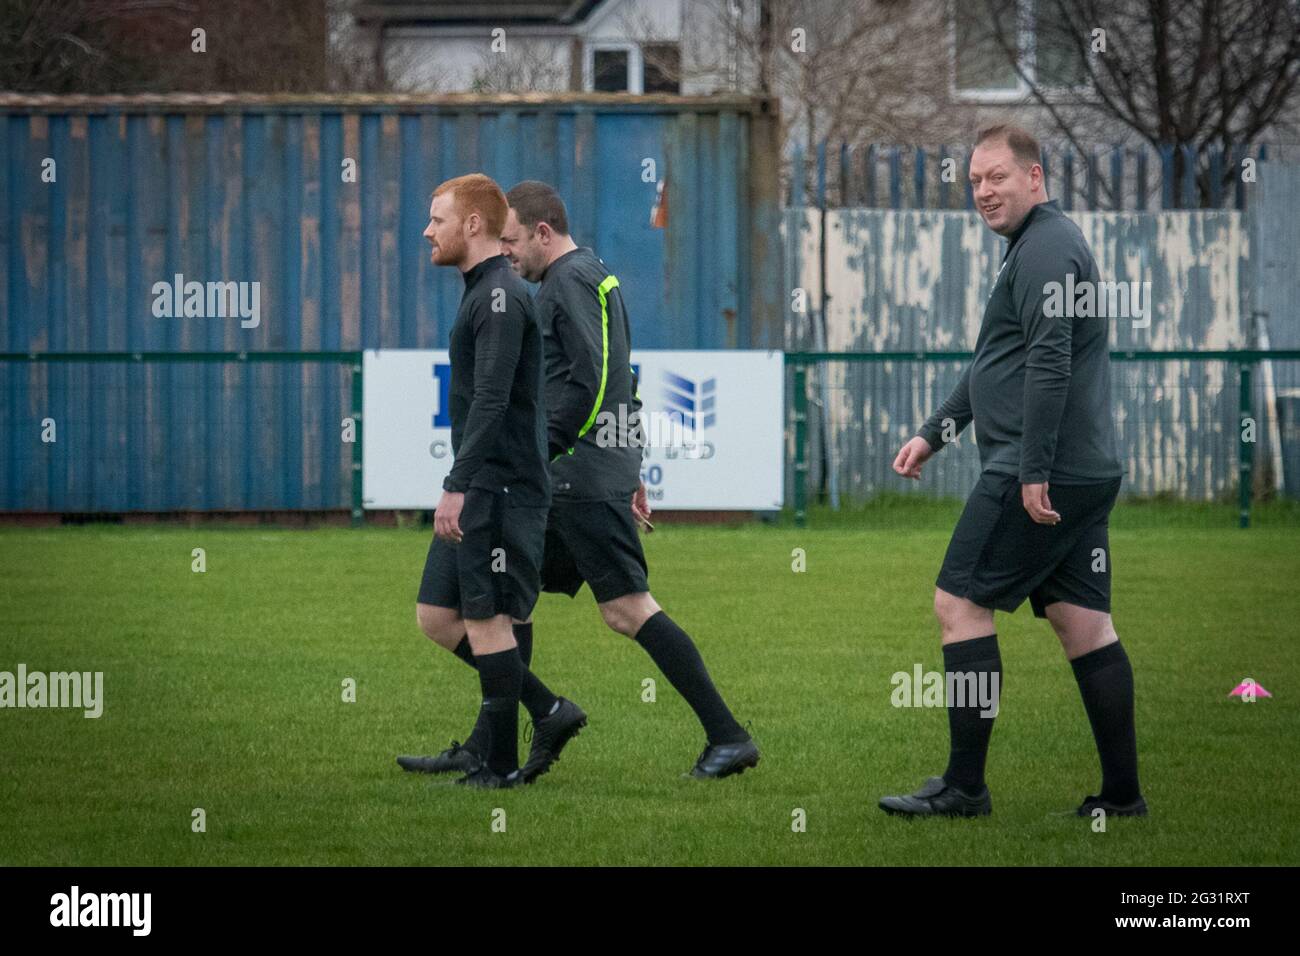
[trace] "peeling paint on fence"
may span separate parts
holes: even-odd
[[[830,351],[865,352],[969,351],[974,345],[986,302],[1006,245],[971,211],[851,209],[827,210],[825,348]],[[1251,229],[1245,214],[1231,210],[1069,213],[1091,246],[1103,281],[1150,283],[1149,318],[1110,319],[1114,350],[1222,350],[1254,347],[1250,301],[1256,277],[1251,264]],[[810,488],[828,485],[832,468],[840,494],[859,500],[884,491],[964,497],[978,476],[978,456],[969,430],[920,484],[897,478],[890,466],[897,451],[958,381],[962,361],[821,362],[810,370]],[[1130,495],[1168,494],[1199,500],[1230,497],[1237,481],[1237,370],[1226,360],[1180,360],[1113,363],[1114,410]],[[813,326],[822,303],[819,255],[820,210],[809,207],[786,210],[784,222],[788,277],[807,292],[809,313],[792,317],[787,348],[814,350]],[[1291,220],[1300,220],[1300,191],[1281,200]],[[1297,363],[1269,363],[1278,367],[1280,380],[1292,381]],[[1283,303],[1273,308],[1290,313],[1289,329],[1295,329],[1295,307]],[[1297,289],[1293,244],[1288,288]],[[1256,402],[1267,417],[1276,415],[1275,406]],[[1294,347],[1294,341],[1273,341],[1273,347]]]

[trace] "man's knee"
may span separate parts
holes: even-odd
[[[463,621],[456,610],[417,602],[417,621],[423,633],[432,640],[449,649],[454,649],[465,632]]]
[[[972,616],[972,609],[978,610],[978,607],[968,600],[961,598],[940,589],[936,588],[934,596],[933,608],[936,617],[941,625],[945,628],[956,625]]]
[[[1070,624],[1068,612],[1063,604],[1059,603],[1048,604],[1044,609],[1044,613],[1049,623],[1060,639],[1065,640],[1070,636]]]
[[[509,614],[498,614],[488,618],[471,620],[463,619],[462,624],[468,638],[472,650],[475,655],[492,654],[508,650],[517,646],[517,641],[513,633],[513,620]]]
[[[933,601],[933,611],[936,618],[942,626],[951,616],[953,605],[952,606],[953,597],[947,593],[941,590],[936,588]]]
[[[641,592],[636,594],[626,595],[598,605],[603,619],[611,629],[628,637],[635,637],[647,620],[661,609],[648,592]]]
[[[1063,602],[1056,602],[1045,606],[1044,612],[1060,641],[1067,655],[1071,659],[1105,646],[1118,640],[1110,613],[1089,609]]]
[[[940,624],[944,637],[960,640],[984,635],[990,632],[993,616],[991,610],[978,605],[966,599],[936,588],[934,599],[934,612]]]

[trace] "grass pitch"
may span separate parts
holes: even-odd
[[[655,703],[643,702],[643,679],[660,677],[641,648],[605,629],[586,589],[574,600],[545,594],[536,609],[535,671],[589,713],[590,724],[537,785],[509,792],[468,792],[443,779],[401,773],[394,754],[437,751],[469,731],[479,699],[475,674],[418,633],[412,604],[431,530],[283,530],[105,526],[0,532],[0,670],[104,672],[104,714],[95,720],[72,710],[0,709],[0,865],[492,864],[1197,865],[1295,864],[1300,826],[1300,641],[1300,524],[1291,510],[1246,532],[1232,527],[1230,510],[1123,505],[1112,520],[1116,624],[1135,667],[1141,772],[1151,818],[1112,821],[1104,834],[1066,813],[1100,784],[1094,745],[1070,669],[1051,631],[1025,607],[997,619],[1005,683],[987,771],[995,813],[982,821],[899,821],[875,808],[880,794],[909,791],[946,763],[945,712],[892,707],[893,673],[943,669],[931,604],[934,578],[959,505],[897,504],[850,514],[814,515],[813,526],[663,527],[646,539],[653,593],[697,641],[721,691],[763,749],[759,768],[717,783],[683,779],[705,741],[691,711],[661,677]],[[1226,695],[1249,676],[1275,695],[1248,705]],[[192,548],[206,550],[206,572],[192,572]],[[792,572],[793,549],[805,549],[807,571]],[[192,832],[194,809],[205,811],[207,832]],[[356,680],[356,702],[343,701],[344,679]]]

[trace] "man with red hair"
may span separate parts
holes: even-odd
[[[466,285],[449,340],[451,375],[449,399],[454,462],[435,512],[435,536],[428,553],[417,602],[417,620],[426,635],[478,670],[484,702],[473,738],[433,757],[398,757],[402,768],[419,772],[464,771],[459,783],[491,789],[532,781],[519,771],[517,744],[518,705],[523,702],[554,754],[586,723],[586,716],[575,704],[554,694],[526,668],[529,649],[519,647],[511,621],[528,619],[540,590],[540,570],[550,493],[543,405],[541,334],[528,290],[499,249],[508,206],[499,185],[483,174],[471,174],[446,181],[434,191],[425,238],[431,243],[433,264],[457,267]]]

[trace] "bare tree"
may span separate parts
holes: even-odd
[[[509,38],[503,50],[495,51],[486,45],[481,53],[479,64],[471,75],[470,91],[478,93],[500,93],[562,90],[566,88],[569,70],[568,63],[556,59],[553,45],[524,39]]]
[[[784,139],[792,137],[810,144],[826,139],[853,144],[876,140],[925,141],[942,127],[936,122],[947,105],[947,83],[935,79],[933,61],[917,55],[917,50],[932,51],[948,39],[943,7],[890,0],[746,0],[697,0],[683,6],[690,20],[682,25],[679,75],[682,82],[702,91],[731,91],[778,97],[781,101]],[[653,28],[644,20],[631,26],[628,34],[646,41],[655,39]]]
[[[1117,127],[1155,147],[1174,146],[1174,194],[1181,195],[1184,176],[1195,175],[1201,205],[1210,205],[1213,187],[1207,162],[1187,169],[1182,147],[1217,146],[1237,156],[1272,128],[1293,132],[1288,111],[1296,108],[1300,73],[1300,9],[1293,0],[1037,0],[1030,25],[1018,16],[1015,0],[983,0],[983,32],[973,30],[965,39],[971,49],[993,43],[1036,102],[1048,112],[1063,136],[1079,149],[1089,142],[1114,140]],[[1224,164],[1223,184],[1238,174],[1231,164]],[[1026,37],[1033,37],[1033,50],[1024,49]]]
[[[183,0],[143,0],[133,3],[108,3],[91,0],[11,0],[0,7],[0,88],[16,92],[87,93],[114,91],[132,87],[151,71],[157,73],[158,63],[148,61],[148,53],[137,50],[129,40],[129,31],[145,23],[174,25],[178,32],[185,17],[194,13],[194,5]]]
[[[358,0],[325,0],[328,20],[326,86],[330,92],[413,92],[417,84],[423,92],[430,92],[439,87],[436,78],[423,77],[418,81],[414,80],[417,55],[412,49],[398,44],[385,44],[382,30],[359,26],[352,14]]]
[[[193,92],[216,91],[255,92],[375,91],[389,88],[383,69],[348,30],[350,12],[347,0],[299,0],[273,4],[258,0],[8,0],[0,5],[0,89],[21,92],[74,93]]]

